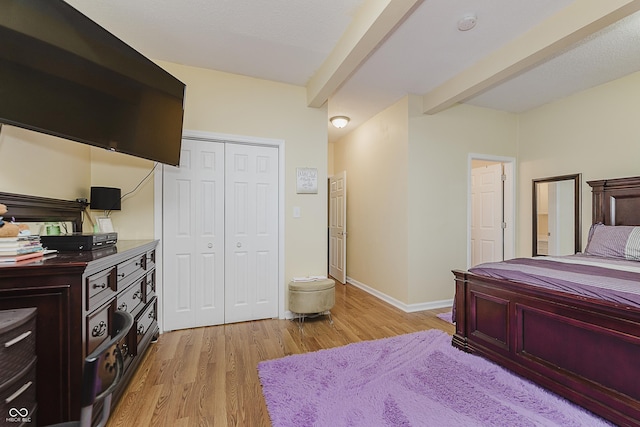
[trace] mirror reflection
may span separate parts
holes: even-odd
[[[581,251],[580,213],[581,209],[580,196],[580,188],[581,174],[574,174],[533,180],[533,256],[546,255],[570,255]]]

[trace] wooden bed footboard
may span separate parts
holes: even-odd
[[[619,425],[640,426],[640,310],[503,280],[489,278],[458,270],[454,272],[456,289],[455,300],[456,331],[452,341],[453,345],[465,351],[483,356]]]

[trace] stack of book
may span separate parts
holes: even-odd
[[[0,263],[9,263],[42,257],[43,253],[43,248],[41,244],[39,235],[27,235],[29,236],[7,237],[0,238]]]

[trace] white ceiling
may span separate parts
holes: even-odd
[[[423,95],[426,112],[432,113],[458,102],[513,112],[522,112],[571,94],[640,70],[640,13],[640,0],[389,0],[122,0],[65,0],[70,4],[149,58],[288,83],[306,87],[310,106],[319,106],[328,101],[328,116],[347,115],[353,120],[344,130],[329,129],[329,141],[334,141],[407,94]],[[469,13],[477,16],[476,28],[464,32],[457,30],[457,22]],[[573,21],[579,21],[573,34],[559,34],[553,29],[575,25]],[[533,33],[535,43],[526,38]],[[603,12],[591,9],[609,8]]]

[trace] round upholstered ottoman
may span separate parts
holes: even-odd
[[[327,312],[330,316],[330,309],[335,305],[335,281],[332,279],[322,279],[310,281],[293,281],[289,283],[289,307],[290,311],[298,315],[319,314],[323,314]]]

